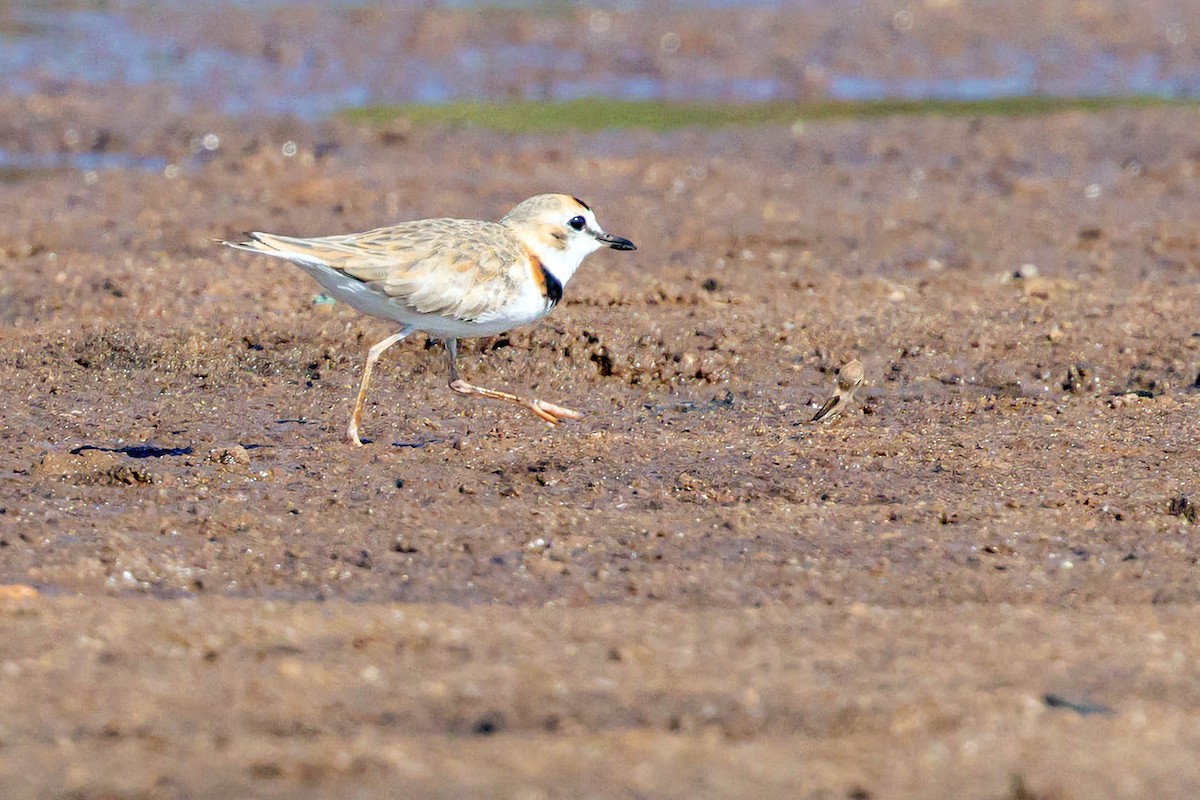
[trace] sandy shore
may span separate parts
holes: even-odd
[[[126,153],[137,169],[12,168],[0,179],[0,408],[0,795],[13,798],[436,797],[1191,798],[1200,784],[1195,504],[1200,503],[1200,149],[1194,108],[1126,109],[1020,118],[915,116],[711,130],[508,136],[482,130],[162,112],[155,88],[0,97],[0,133],[20,152]],[[584,421],[552,430],[506,407],[458,399],[446,387],[442,355],[415,336],[381,360],[362,428],[373,444],[356,451],[339,443],[367,348],[390,329],[316,297],[318,289],[295,268],[223,249],[212,242],[250,228],[317,236],[429,215],[494,218],[537,191],[572,191],[639,251],[593,255],[548,320],[501,337],[464,343],[459,368],[478,383],[533,392],[586,412]],[[832,426],[809,425],[840,364],[855,357],[867,370],[860,402]]]

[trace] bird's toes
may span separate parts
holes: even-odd
[[[570,420],[578,420],[583,418],[582,414],[574,410],[541,400],[534,400],[535,413],[553,423]]]

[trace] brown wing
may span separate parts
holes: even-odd
[[[356,234],[304,239],[260,233],[253,234],[258,251],[295,260],[323,263],[398,299],[418,313],[442,315],[472,322],[516,295],[526,255],[519,241],[503,226],[489,222],[449,219],[434,219],[405,223]]]

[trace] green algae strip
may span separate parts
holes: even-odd
[[[686,103],[626,101],[595,98],[561,102],[455,103],[440,105],[403,105],[363,107],[346,112],[347,119],[381,126],[402,117],[415,124],[482,127],[509,133],[550,133],[571,130],[590,132],[611,129],[639,129],[662,131],[691,127],[718,127],[792,124],[801,121],[931,115],[944,116],[1026,116],[1070,111],[1097,112],[1117,108],[1138,108],[1198,105],[1194,102],[1136,95],[1119,97],[1012,97],[973,101],[926,100],[922,101],[887,100],[866,102],[813,101],[796,103],[778,102],[744,104]]]

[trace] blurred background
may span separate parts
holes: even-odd
[[[599,97],[623,101],[737,103],[787,102],[976,101],[1034,97],[1117,97],[1194,98],[1200,95],[1200,4],[1186,0],[1156,0],[1135,3],[1112,0],[755,0],[576,2],[304,2],[297,0],[110,0],[102,2],[0,1],[0,91],[22,97],[84,92],[97,96],[153,98],[163,113],[284,114],[311,121],[350,109],[402,104],[441,105],[475,102],[557,102]],[[11,165],[21,149],[12,142],[0,142]]]

